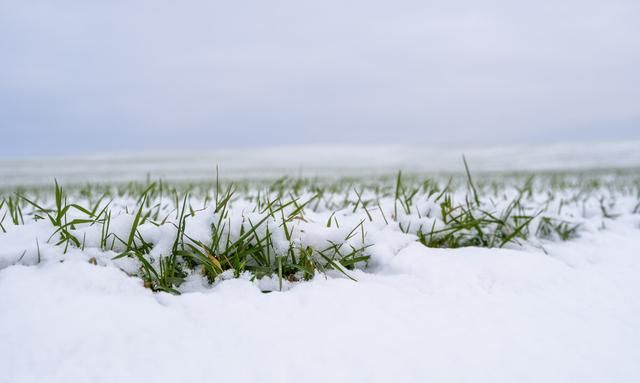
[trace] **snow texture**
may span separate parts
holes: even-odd
[[[377,251],[385,254],[374,272],[353,271],[358,283],[333,274],[298,283],[283,292],[262,293],[257,283],[242,278],[222,281],[210,288],[196,288],[179,296],[152,292],[138,279],[109,264],[92,265],[86,259],[97,254],[72,250],[64,257],[58,247],[41,246],[43,261],[36,265],[13,265],[0,269],[0,382],[203,382],[208,381],[273,382],[640,382],[640,277],[640,233],[637,215],[609,222],[605,230],[585,232],[578,240],[545,245],[546,253],[538,249],[429,249],[415,242],[390,238]]]

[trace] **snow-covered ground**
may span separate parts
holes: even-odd
[[[640,372],[640,174],[627,170],[538,175],[532,179],[518,175],[485,175],[470,183],[465,176],[452,179],[376,178],[325,181],[314,179],[237,183],[237,189],[198,184],[187,192],[184,184],[120,185],[59,189],[23,188],[19,197],[8,188],[0,194],[0,382],[204,382],[209,381],[274,382],[639,382]],[[162,267],[175,253],[178,273],[163,281]],[[162,275],[145,274],[145,261]],[[234,254],[244,254],[245,259],[233,260]],[[243,269],[234,278],[234,266]]]
[[[50,184],[54,177],[65,183],[82,183],[90,181],[110,182],[117,181],[143,180],[148,176],[170,180],[197,180],[215,177],[217,165],[225,177],[238,178],[256,177],[269,178],[285,175],[296,176],[346,176],[393,173],[400,169],[410,172],[459,172],[461,168],[461,155],[465,155],[475,171],[505,171],[587,169],[633,167],[640,167],[640,139],[609,142],[565,143],[492,147],[459,147],[442,145],[422,147],[384,146],[323,146],[220,150],[212,152],[199,152],[143,154],[93,155],[47,158],[0,159],[0,178],[2,185]]]
[[[640,234],[637,219],[611,223],[605,231],[588,233],[576,241],[547,245],[547,252],[468,248],[455,250],[429,249],[415,243],[402,247],[390,261],[374,273],[355,271],[358,282],[336,277],[318,277],[284,292],[262,293],[253,283],[239,278],[222,282],[210,290],[174,296],[145,289],[139,279],[129,277],[115,268],[95,266],[82,257],[36,266],[11,266],[0,271],[0,360],[3,382],[197,382],[214,381],[263,382],[427,382],[637,382],[640,378]]]

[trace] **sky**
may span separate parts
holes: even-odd
[[[477,146],[594,140],[625,140],[640,136],[640,0],[445,1],[365,0],[180,1],[152,0],[68,1],[0,0],[0,157],[115,152],[208,150],[242,147],[295,145],[381,145],[388,144]]]

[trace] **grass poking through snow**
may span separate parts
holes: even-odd
[[[55,181],[52,190],[34,189],[4,190],[0,196],[0,236],[25,225],[44,221],[49,229],[47,243],[68,250],[94,248],[113,255],[114,260],[129,259],[137,264],[137,274],[149,289],[177,294],[186,280],[198,275],[211,284],[221,278],[247,276],[258,279],[271,278],[277,281],[277,289],[282,289],[284,284],[304,280],[329,272],[355,280],[353,269],[367,269],[375,241],[369,234],[370,230],[398,232],[428,247],[451,248],[474,246],[493,248],[541,245],[550,240],[569,240],[579,235],[586,220],[598,217],[602,225],[623,215],[640,213],[640,177],[633,171],[607,174],[473,175],[465,159],[463,175],[425,178],[399,173],[393,177],[330,180],[281,178],[272,182],[256,181],[222,182],[218,177],[213,183],[173,184],[162,181],[119,185],[82,185],[64,189]]]

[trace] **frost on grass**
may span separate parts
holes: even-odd
[[[539,248],[543,253],[548,242],[572,240],[582,232],[606,229],[607,222],[640,212],[640,178],[633,172],[550,174],[532,176],[487,174],[475,177],[467,170],[461,176],[424,178],[399,174],[388,178],[327,180],[282,178],[272,182],[256,181],[174,184],[158,181],[145,184],[71,186],[64,188],[56,182],[52,188],[4,190],[0,202],[0,268],[19,263],[27,265],[80,258],[97,265],[114,265],[128,274],[140,277],[147,288],[176,294],[209,286],[223,280],[237,278],[253,280],[263,291],[282,290],[297,282],[328,274],[356,280],[356,269],[373,271],[389,262],[401,249],[414,243],[431,248],[483,247],[488,248]]]

